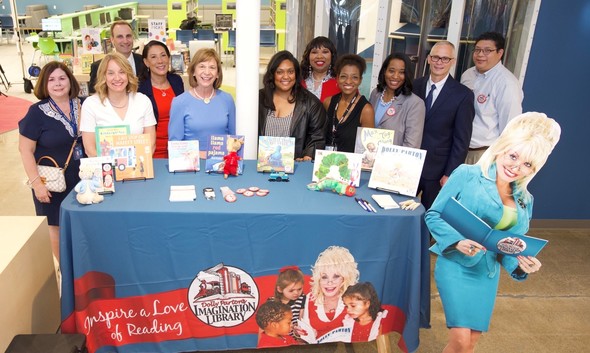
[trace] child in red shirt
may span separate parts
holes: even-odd
[[[291,307],[277,300],[269,300],[260,306],[256,313],[256,321],[258,325],[263,331],[260,335],[257,348],[280,347],[293,345],[298,343],[294,339],[290,334],[292,327],[291,321],[292,317]]]

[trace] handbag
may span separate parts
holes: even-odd
[[[59,167],[58,163],[52,157],[48,156],[43,156],[38,159],[37,163],[37,167],[40,179],[49,191],[54,192],[62,192],[66,190],[66,182],[64,173],[68,166],[72,153],[78,139],[75,139],[70,150],[68,157],[63,168]],[[55,165],[51,166],[39,165],[39,164],[43,159],[47,159]]]

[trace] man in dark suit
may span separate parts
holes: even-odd
[[[473,121],[475,113],[473,102],[474,96],[471,90],[454,79],[449,72],[455,60],[455,46],[451,43],[446,41],[436,42],[428,56],[428,62],[430,66],[430,75],[416,79],[414,83],[413,92],[425,101],[426,107],[426,115],[421,149],[427,150],[426,158],[419,185],[418,191],[422,192],[421,201],[426,209],[429,209],[444,184],[454,169],[464,162],[467,154],[472,132]]]
[[[132,52],[133,48],[134,40],[132,26],[126,21],[120,20],[115,22],[110,26],[111,41],[115,49],[115,51],[123,55],[128,60],[136,75],[138,75],[143,71],[144,67],[143,59],[141,55]],[[98,60],[91,65],[89,85],[89,93],[95,93],[95,86],[97,78],[97,73],[101,60]]]

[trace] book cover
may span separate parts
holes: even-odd
[[[316,150],[312,179],[313,182],[319,182],[326,178],[332,179],[343,182],[356,187],[359,187],[361,174],[362,154],[334,151]]]
[[[378,147],[382,144],[393,144],[395,131],[386,129],[368,128],[358,127],[356,136],[354,153],[355,152],[363,155],[362,164],[362,170],[372,170]]]
[[[199,171],[200,167],[199,150],[199,140],[187,140],[185,141],[168,141],[168,153],[169,157],[168,166],[169,172],[190,171]]]
[[[423,167],[426,154],[425,150],[388,144],[382,144],[377,148],[377,153],[369,181],[367,187],[414,197],[415,197]]]
[[[167,38],[168,38],[166,30],[166,19],[148,19],[148,42],[152,40],[162,41],[160,42],[166,43]]]
[[[103,53],[106,54],[110,53],[113,49],[113,45],[111,39],[109,38],[103,38],[102,41]]]
[[[184,60],[182,54],[172,54],[171,57],[171,70],[174,72],[179,73],[183,73],[184,69]]]
[[[96,143],[97,157],[106,156],[114,157],[112,150],[113,140],[113,135],[127,135],[130,133],[130,129],[128,125],[115,125],[113,126],[97,126],[95,129],[95,135]]]
[[[91,165],[94,169],[94,174],[93,178],[98,181],[99,186],[97,189],[98,194],[115,193],[114,174],[111,156],[104,156],[100,157],[80,158],[80,166]]]
[[[79,85],[80,85],[80,89],[79,96],[82,97],[88,97],[89,95],[89,89],[88,82],[80,82]]]
[[[228,148],[234,140],[244,139],[244,136],[238,135],[210,135],[209,142],[207,148],[205,170],[207,172],[223,173],[224,163],[224,159],[223,157],[229,153]],[[238,174],[242,174],[243,170],[243,155],[244,149],[243,146],[236,152],[241,159],[238,162]]]
[[[80,56],[80,60],[81,70],[83,74],[89,74],[91,70],[91,66],[94,60],[93,54],[81,54]]]
[[[281,171],[287,173],[294,173],[294,167],[295,137],[285,137],[259,136],[257,166],[257,172],[264,172]]]
[[[103,53],[102,43],[100,37],[101,28],[82,28],[80,31],[82,39],[82,53],[87,54],[91,53],[94,54]]]
[[[154,173],[153,164],[151,139],[149,134],[133,134],[129,135],[113,135],[112,157],[116,168],[115,175],[117,181],[121,181],[127,179],[149,179],[154,178]]]
[[[441,214],[441,218],[454,228],[465,237],[473,240],[484,246],[487,250],[497,252],[495,253],[511,256],[536,256],[548,242],[547,240],[525,235],[520,235],[505,231],[497,230],[493,229],[476,215],[465,207],[458,201],[454,198],[450,198],[447,202]]]

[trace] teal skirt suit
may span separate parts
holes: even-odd
[[[494,163],[489,169],[489,178],[484,176],[479,165],[461,165],[451,175],[425,216],[427,226],[436,242],[429,250],[438,255],[434,271],[434,275],[445,313],[447,327],[461,327],[484,332],[488,330],[498,288],[500,264],[515,280],[524,280],[528,276],[518,268],[518,260],[514,257],[499,255],[491,251],[480,251],[474,256],[468,256],[455,249],[456,242],[467,239],[443,220],[440,215],[447,201],[453,197],[479,217],[491,227],[495,227],[503,217],[504,209],[496,185],[496,167]],[[514,198],[517,210],[516,223],[510,229],[510,233],[525,234],[528,230],[531,217],[533,199],[531,195],[515,193]]]

